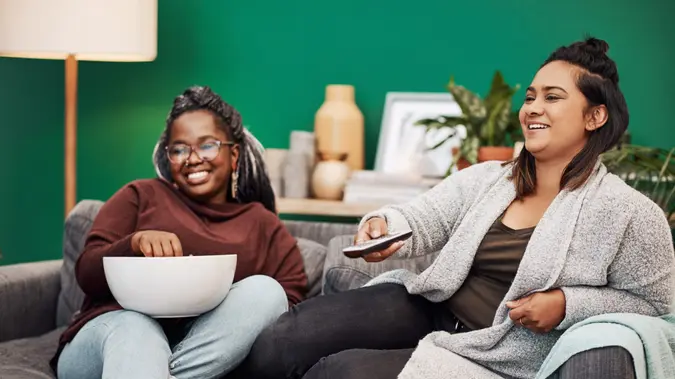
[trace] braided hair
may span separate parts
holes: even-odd
[[[240,151],[236,169],[238,175],[236,193],[232,194],[228,184],[228,198],[236,200],[243,203],[258,202],[271,212],[276,213],[275,198],[263,157],[264,147],[243,125],[241,114],[207,86],[195,86],[189,88],[176,98],[166,120],[166,126],[159,139],[153,151],[153,160],[156,172],[159,177],[171,182],[170,165],[166,150],[169,139],[173,122],[184,113],[199,110],[205,110],[214,115],[218,125],[239,147]]]

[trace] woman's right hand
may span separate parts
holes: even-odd
[[[388,233],[388,226],[385,219],[378,217],[374,217],[365,222],[362,227],[358,231],[354,243],[357,244],[381,237]],[[402,247],[405,241],[400,241],[394,243],[385,249],[368,254],[362,258],[368,262],[379,262],[384,260],[391,256]]]
[[[158,257],[181,256],[183,255],[182,247],[178,238],[175,234],[162,231],[148,230],[134,233],[131,240],[131,247],[133,252],[137,254],[141,254],[147,257]]]

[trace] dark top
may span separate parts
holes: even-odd
[[[261,203],[206,205],[194,202],[167,182],[159,179],[145,179],[129,183],[112,196],[100,209],[85,243],[84,249],[75,266],[76,279],[85,296],[81,310],[61,337],[58,351],[51,363],[54,369],[61,350],[88,321],[106,312],[122,309],[111,294],[104,272],[102,258],[106,256],[132,256],[131,239],[135,232],[143,230],[160,230],[174,233],[179,237],[184,255],[237,254],[237,264],[233,282],[258,274],[269,276],[277,280],[285,290],[290,305],[295,304],[303,300],[306,293],[307,281],[300,252],[295,239],[285,228],[277,216],[263,207]]]
[[[500,217],[489,229],[477,250],[472,267],[467,277],[462,285],[446,303],[452,313],[467,327],[472,330],[480,329],[492,326],[497,308],[510,288],[534,228],[514,230],[503,224]]]

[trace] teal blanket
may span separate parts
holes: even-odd
[[[547,379],[565,362],[575,354],[590,349],[608,346],[621,346],[630,352],[633,358],[637,379],[670,379],[675,378],[675,314],[669,314],[659,317],[652,317],[635,314],[623,313],[597,315],[574,325],[567,330],[553,347],[537,374],[536,379]]]

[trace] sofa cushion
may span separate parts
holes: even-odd
[[[296,238],[299,249],[303,259],[304,267],[308,280],[308,291],[307,298],[315,296],[321,293],[322,274],[325,260],[328,251],[327,247],[317,242],[303,238]]]
[[[64,329],[60,328],[41,336],[16,340],[0,343],[0,378],[5,379],[51,379],[55,377],[49,366],[49,361],[55,353],[58,345],[58,339]]]
[[[63,264],[61,270],[61,291],[58,298],[56,321],[57,326],[64,326],[70,323],[72,316],[80,308],[84,298],[84,294],[77,283],[75,276],[75,264],[79,256],[83,249],[86,238],[91,228],[95,218],[103,202],[95,200],[83,200],[78,203],[69,214],[65,221],[64,228]]]
[[[324,263],[322,283],[322,294],[330,294],[347,291],[353,289],[359,288],[366,284],[374,276],[369,271],[366,261],[357,262],[357,260],[346,257],[342,252],[343,248],[349,246],[353,243],[353,235],[334,236],[329,242],[328,247],[328,253]]]
[[[302,238],[315,241],[325,246],[328,246],[329,241],[336,236],[355,234],[357,230],[357,224],[352,224],[328,222],[298,221],[296,220],[283,220],[285,226],[291,235],[297,238]]]

